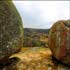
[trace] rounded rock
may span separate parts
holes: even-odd
[[[53,26],[51,28],[49,34],[49,46],[51,50],[54,57],[58,60],[65,64],[70,65],[70,20],[62,20],[55,22]]]
[[[5,57],[5,59],[14,53],[18,51],[21,47],[22,45],[23,47],[23,30],[22,21],[20,16],[13,3],[11,2],[13,1],[0,1],[0,58],[1,62]]]

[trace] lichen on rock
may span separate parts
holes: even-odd
[[[69,65],[70,65],[70,20],[61,20],[59,21],[58,21],[55,23],[54,24],[50,30],[49,35],[49,46],[52,52],[54,57],[58,60],[59,60],[63,63]]]
[[[13,1],[0,1],[0,60],[1,60],[6,57],[8,56],[8,57],[12,54],[18,51],[21,47],[22,45],[23,47],[23,30],[22,21],[20,16],[13,3],[11,2]]]

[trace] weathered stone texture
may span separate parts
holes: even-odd
[[[23,37],[22,39],[23,35],[23,30],[21,18],[15,7],[11,1],[0,1],[0,60],[1,60],[6,57],[14,53],[15,52],[17,52],[17,49],[18,51],[23,44],[22,41],[23,43]]]
[[[64,63],[70,65],[70,20],[62,20],[58,21],[55,23],[54,24],[50,30],[49,35],[49,46],[52,52],[54,57]]]

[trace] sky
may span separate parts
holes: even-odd
[[[70,8],[69,10],[70,1],[13,1],[13,2],[15,5],[20,14],[22,19],[24,29],[25,28],[33,28],[42,29],[46,29],[51,28],[54,23],[55,22],[59,20],[66,20],[70,19]]]

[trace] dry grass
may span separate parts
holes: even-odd
[[[38,47],[31,48],[33,47],[29,48],[30,47],[26,48],[25,47],[20,50],[22,51],[18,53],[11,56],[10,58],[16,57],[19,58],[18,62],[14,63],[14,62],[10,65],[4,68],[4,70],[70,70],[70,69],[62,66],[63,65],[54,64],[52,60],[51,59],[51,55],[52,55],[51,51],[47,48],[41,47],[42,48]]]

